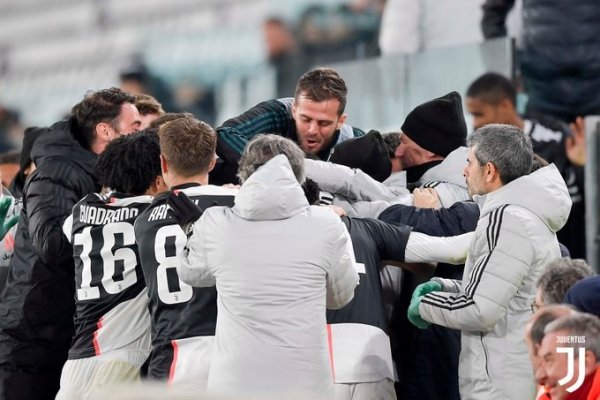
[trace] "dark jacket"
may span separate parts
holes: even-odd
[[[600,33],[600,3],[596,0],[579,0],[574,2],[559,0],[523,0],[523,23],[521,69],[529,99],[528,107],[533,111],[549,114],[568,122],[578,115],[590,115],[600,112]],[[487,0],[483,6],[482,30],[486,38],[506,36],[505,18],[515,0]]]
[[[66,359],[73,333],[74,291],[74,264],[71,245],[62,231],[62,224],[71,211],[74,204],[87,194],[99,190],[94,171],[97,155],[83,149],[72,133],[71,122],[67,120],[54,124],[35,142],[31,155],[37,167],[25,184],[22,210],[15,240],[15,251],[6,287],[0,298],[0,368],[23,371],[34,374],[39,370],[51,368],[61,368]]]

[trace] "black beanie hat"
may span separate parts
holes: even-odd
[[[467,130],[462,107],[461,96],[455,91],[438,98],[424,103],[418,106],[409,113],[404,122],[401,128],[402,132],[421,147],[436,154],[444,157],[459,147],[466,145]]]
[[[344,141],[336,145],[333,153],[329,160],[334,163],[344,165],[353,168],[358,168],[369,175],[377,181],[382,182],[390,176],[392,168],[391,162],[386,145],[379,131],[371,130],[364,136]]]

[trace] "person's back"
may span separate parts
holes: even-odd
[[[184,250],[186,235],[173,217],[174,210],[166,203],[170,193],[164,193],[155,197],[154,201],[137,220],[135,226],[135,238],[140,250],[140,259],[148,291],[152,333],[152,350],[148,365],[148,376],[152,379],[167,381],[169,385],[188,385],[202,391],[205,387],[214,338],[216,315],[216,292],[214,287],[200,289],[191,287],[180,280],[177,271],[179,264],[178,257]],[[191,207],[199,213],[198,206],[203,209],[216,205],[230,206],[237,191],[233,189],[208,185],[208,173],[214,165],[215,160],[216,134],[209,125],[190,116],[182,116],[160,125],[158,130],[162,176],[171,191],[185,194],[194,200]]]
[[[71,117],[52,126],[37,139],[31,151],[31,157],[37,168],[28,178],[24,188],[23,207],[15,239],[15,252],[7,282],[0,301],[0,397],[13,399],[26,398],[53,399],[59,387],[61,368],[66,360],[73,332],[73,322],[75,285],[72,247],[62,232],[62,225],[76,203],[84,196],[99,190],[94,169],[97,155],[102,153],[108,142],[119,136],[138,130],[140,124],[138,111],[133,104],[134,98],[120,89],[112,88],[86,94],[83,100],[73,107]]]
[[[376,398],[395,399],[394,382],[394,370],[391,351],[388,324],[383,298],[383,293],[380,275],[383,260],[391,260],[404,261],[404,254],[411,228],[407,226],[398,226],[372,219],[342,218],[351,238],[361,283],[356,287],[354,298],[349,304],[338,310],[327,310],[327,318],[336,395],[336,399],[355,399]]]
[[[64,234],[72,245],[75,264],[75,302],[76,306],[74,318],[75,332],[67,360],[61,374],[61,386],[57,399],[77,399],[86,397],[103,387],[121,383],[139,381],[140,370],[150,351],[150,321],[147,291],[139,260],[139,254],[134,235],[134,221],[149,206],[153,195],[165,189],[161,176],[158,139],[154,130],[148,130],[137,134],[121,137],[111,142],[99,157],[96,167],[97,176],[102,187],[113,189],[107,194],[94,193],[86,196],[74,206],[72,212],[63,225]]]
[[[0,300],[0,381],[0,399],[23,398],[53,398],[58,389],[61,369],[66,359],[73,331],[74,293],[73,261],[70,246],[60,231],[60,226],[69,213],[73,205],[85,195],[98,190],[94,175],[95,154],[81,148],[70,132],[70,122],[64,121],[52,126],[36,143],[32,151],[32,156],[38,168],[29,177],[23,191],[23,204],[15,237],[15,249],[5,287]],[[35,378],[37,385],[30,384]]]
[[[331,242],[340,232],[329,227],[340,228],[339,224],[333,225],[326,223],[338,218],[331,210],[308,206],[305,200],[297,204],[285,200],[287,195],[270,190],[262,192],[264,196],[251,198],[267,180],[260,182],[261,173],[257,172],[254,180],[249,180],[247,187],[241,189],[233,209],[213,209],[205,212],[207,222],[214,221],[206,231],[211,236],[204,239],[208,254],[207,259],[217,283],[219,311],[215,353],[209,378],[209,389],[231,387],[237,389],[244,387],[260,391],[304,389],[315,395],[327,390],[331,375],[325,328],[325,305],[327,266],[331,261]],[[305,385],[302,380],[317,381],[318,385]],[[280,165],[265,166],[264,173]],[[286,202],[287,209],[277,205]]]
[[[303,168],[303,153],[290,141],[271,134],[251,141],[240,164],[240,177],[243,183],[232,208],[210,208],[195,223],[178,271],[182,280],[196,286],[207,286],[216,283],[218,294],[218,308],[216,340],[207,389],[215,393],[234,394],[298,394],[315,398],[328,398],[332,394],[333,384],[327,339],[325,308],[340,308],[351,300],[358,277],[354,269],[349,236],[337,215],[330,210],[309,205],[295,173]],[[259,148],[263,143],[281,144],[293,148],[295,171],[284,154],[273,156],[272,149]],[[248,163],[253,170],[248,174]]]
[[[121,369],[120,380],[125,381],[139,379],[139,371],[150,351],[150,324],[147,295],[134,235],[133,225],[136,218],[151,202],[152,196],[126,196],[113,193],[106,196],[91,193],[74,206],[72,217],[66,220],[65,233],[74,246],[76,291],[75,332],[69,353],[67,363],[63,369],[59,398],[77,398],[97,386],[105,384],[94,379],[92,364],[88,364],[87,373],[76,370],[84,368],[76,360],[96,360],[99,364],[103,362],[111,363],[113,371]]]
[[[135,238],[140,250],[140,260],[148,291],[152,330],[152,349],[148,370],[148,378],[166,380],[171,384],[194,384],[202,388],[205,382],[214,338],[216,315],[216,292],[214,287],[206,288],[193,288],[178,279],[176,268],[178,257],[183,250],[186,236],[168,212],[167,200],[168,192],[157,196],[152,203],[138,218],[135,225]],[[203,186],[191,183],[179,189],[205,208],[214,205],[233,205],[235,190],[212,186]]]

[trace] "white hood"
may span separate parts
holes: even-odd
[[[552,164],[515,180],[495,191],[483,196],[474,196],[474,200],[479,204],[481,211],[480,218],[502,205],[509,204],[521,206],[529,210],[540,218],[551,231],[556,232],[564,226],[568,218],[572,204],[571,198],[564,180],[555,165]]]
[[[285,155],[277,155],[255,171],[244,183],[236,197],[233,212],[240,217],[247,220],[278,220],[288,218],[306,209],[309,205],[302,188],[298,182],[292,170],[290,163]]]
[[[450,183],[462,187],[466,188],[466,184],[463,172],[467,162],[468,152],[468,147],[459,147],[453,151],[439,164],[425,172],[419,181],[422,184],[433,181],[438,181]]]

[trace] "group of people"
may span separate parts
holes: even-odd
[[[586,394],[599,385],[594,377],[600,358],[596,316],[574,311],[533,335],[532,304],[540,301],[538,284],[552,262],[568,252],[555,235],[568,220],[573,201],[562,170],[535,154],[540,145],[553,150],[547,153],[566,164],[580,163],[580,136],[565,140],[566,134],[509,117],[503,99],[514,105],[511,91],[504,95],[502,76],[486,75],[472,85],[466,99],[478,127],[468,138],[460,94],[453,92],[420,105],[408,115],[398,133],[365,132],[345,123],[346,84],[334,69],[321,67],[306,72],[299,80],[293,97],[266,101],[214,129],[188,113],[166,113],[152,98],[133,96],[116,87],[89,93],[72,110],[70,117],[43,130],[29,154],[35,167],[25,181],[13,256],[6,284],[0,298],[0,399],[79,399],[145,378],[171,388],[187,388],[208,395],[267,398],[378,399],[409,398],[534,399],[538,380],[542,394],[561,399],[569,385],[537,376],[558,353],[550,338],[562,334],[586,338]],[[506,113],[487,113],[488,106]]]

